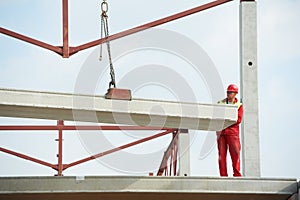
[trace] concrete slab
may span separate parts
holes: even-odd
[[[32,200],[39,199],[74,200],[107,199],[111,200],[118,199],[132,199],[130,200],[141,199],[149,200],[158,199],[170,199],[174,200],[191,199],[203,199],[210,200],[219,199],[226,200],[245,199],[266,200],[270,199],[275,200],[285,200],[291,197],[298,192],[298,185],[296,179],[274,179],[242,178],[216,178],[194,177],[150,177],[122,176],[84,177],[4,177],[0,178],[0,199],[10,200],[21,199],[25,200],[29,199]]]
[[[220,130],[233,124],[237,119],[237,107],[229,105],[217,105],[194,103],[189,103],[166,101],[135,99],[131,101],[106,99],[102,96],[97,96],[74,94],[33,91],[4,89],[0,89],[0,116],[7,117],[33,118],[42,119],[48,119],[105,123],[121,124],[145,126],[151,126],[173,128],[178,128],[202,130]]]

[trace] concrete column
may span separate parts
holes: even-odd
[[[179,132],[178,145],[179,163],[179,168],[178,175],[181,176],[190,176],[190,139],[188,131],[188,129],[180,129]]]
[[[259,134],[258,104],[258,83],[257,72],[258,68],[257,63],[257,8],[255,0],[241,0],[240,7],[240,70],[241,74],[240,78],[241,86],[241,96],[244,107],[244,112],[242,128],[242,156],[243,174],[247,177],[261,177],[260,166],[260,157]]]

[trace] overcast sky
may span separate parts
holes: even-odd
[[[300,0],[266,0],[257,2],[258,12],[258,69],[261,170],[263,177],[300,178],[300,162],[299,158],[300,132],[297,126],[300,115],[300,107],[298,102],[300,98],[299,82],[300,44]],[[0,35],[0,87],[33,90],[65,92],[72,93],[77,91],[76,84],[84,68],[98,53],[99,47],[80,52],[67,59],[62,58],[57,54],[33,45],[6,36]],[[239,1],[233,1],[209,10],[186,17],[158,27],[155,32],[163,34],[153,37],[163,45],[166,41],[179,38],[178,44],[197,44],[212,62],[224,87],[231,83],[239,84]],[[0,26],[57,46],[62,46],[61,0],[0,0]],[[194,98],[190,101],[213,103],[210,89],[201,73],[195,75],[194,70],[189,68],[189,61],[182,61],[182,55],[173,55],[159,45],[153,48],[131,49],[121,55],[116,55],[115,64],[117,79],[126,86],[131,84],[128,80],[122,82],[122,78],[137,73],[135,69],[145,65],[168,66],[163,68],[181,75],[194,93]],[[110,33],[115,33],[209,2],[202,0],[179,1],[155,0],[151,1],[133,0],[122,1],[111,0],[109,6]],[[166,136],[155,141],[126,150],[128,154],[133,155],[133,165],[141,165],[136,158],[148,154],[156,157],[144,161],[148,167],[142,166],[140,170],[133,167],[123,168],[112,160],[121,160],[122,154],[112,155],[108,158],[100,159],[66,170],[65,175],[145,174],[147,170],[156,172],[164,150],[171,138]],[[99,1],[93,0],[69,0],[69,19],[70,46],[75,46],[100,38]],[[0,146],[27,154],[52,163],[56,162],[57,147],[55,140],[58,135],[54,132],[0,132]],[[210,144],[213,149],[208,148],[204,156],[199,153],[205,146],[204,142],[215,133],[202,131],[191,131],[191,176],[218,176],[217,153],[215,146]],[[0,152],[0,176],[31,175],[54,175],[54,170]],[[64,134],[64,162],[68,163],[102,150],[88,145],[80,133],[73,132]],[[133,96],[143,98],[181,100],[171,86],[151,81],[151,77],[147,77],[150,81],[134,89]],[[113,145],[118,145],[133,141],[150,133],[126,133],[112,134],[105,134],[106,139]],[[56,124],[57,121],[0,118],[0,124]],[[148,33],[141,33],[134,36],[115,41],[111,46],[117,48],[121,44],[143,38]],[[101,96],[106,90],[108,77],[98,77],[96,88]],[[191,48],[187,53],[193,54],[195,49]],[[165,76],[166,79],[174,81],[171,77]],[[167,32],[171,37],[164,37]],[[219,98],[224,98],[225,92]]]

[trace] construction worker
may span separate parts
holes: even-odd
[[[243,107],[242,103],[238,102],[238,98],[237,100],[236,96],[238,93],[238,87],[234,84],[230,84],[227,89],[227,98],[224,99],[218,102],[220,104],[229,104],[236,105],[238,108],[238,118],[236,123],[226,128],[221,131],[217,131],[217,138],[219,162],[219,168],[220,176],[228,176],[227,169],[227,152],[229,149],[230,156],[231,156],[233,171],[233,176],[237,177],[242,176],[240,170],[240,152],[241,148],[239,132],[239,124],[241,123],[242,119],[243,111]]]

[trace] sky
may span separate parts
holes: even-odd
[[[122,87],[131,87],[134,97],[139,98],[214,103],[211,87],[206,81],[214,77],[226,88],[229,83],[239,84],[240,79],[239,54],[239,1],[234,1],[160,26],[149,32],[143,32],[111,42],[117,79]],[[300,0],[266,0],[257,2],[258,16],[258,72],[259,116],[261,177],[288,178],[300,178],[300,162],[298,154],[300,135],[297,125],[300,114],[300,107],[298,101],[300,94],[298,83],[300,55],[300,27],[299,23],[300,13]],[[99,46],[78,53],[67,59],[47,50],[6,36],[2,34],[0,38],[0,88],[7,88],[74,93],[83,91],[79,84],[85,70],[95,70],[89,64],[97,67],[99,51]],[[45,42],[58,46],[62,45],[61,0],[1,0],[0,5],[0,26]],[[158,169],[164,150],[170,141],[169,135],[159,139],[125,150],[124,154],[118,153],[68,169],[64,173],[64,175],[137,175],[153,172]],[[209,2],[202,0],[178,1],[156,0],[150,1],[132,0],[124,1],[110,0],[109,5],[109,32],[113,34]],[[88,156],[94,153],[105,150],[108,146],[100,146],[93,140],[101,135],[101,139],[108,141],[109,145],[116,146],[153,134],[148,132],[99,133],[95,132],[83,133],[69,132],[64,134],[64,162],[68,163]],[[92,0],[85,1],[69,0],[69,30],[70,46],[75,46],[98,39],[100,35],[100,1]],[[0,146],[30,155],[52,163],[56,162],[57,144],[55,140],[58,135],[54,132],[9,132],[1,131],[0,136]],[[192,176],[218,176],[217,151],[214,143],[207,145],[208,138],[214,137],[214,133],[205,131],[191,131],[190,155]],[[55,171],[46,167],[5,154],[0,152],[0,176],[54,175]],[[101,95],[105,93],[109,81],[107,65],[99,64],[95,78],[91,83],[94,94]],[[57,121],[7,118],[1,117],[0,125],[56,124]],[[198,56],[217,72],[209,77],[191,61]],[[131,165],[121,166],[126,156],[133,159]],[[186,97],[179,89],[185,85],[190,91]],[[150,43],[153,47],[142,46],[144,40]],[[218,93],[216,98],[224,98],[225,93]],[[147,66],[152,66],[154,71],[147,71]],[[125,47],[124,52],[120,51],[120,47]],[[174,45],[169,48],[169,40]],[[148,75],[142,71],[156,74]],[[199,153],[205,148],[205,154]]]

